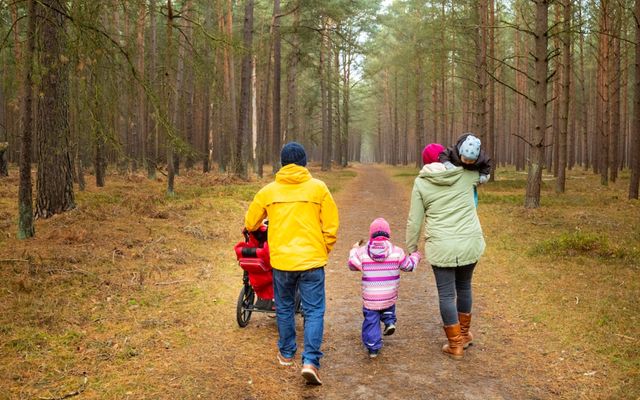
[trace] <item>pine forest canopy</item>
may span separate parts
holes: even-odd
[[[158,173],[167,175],[167,193],[172,194],[175,174],[198,167],[205,173],[214,168],[246,179],[251,171],[262,177],[265,164],[278,171],[280,145],[293,139],[304,144],[310,160],[320,162],[324,171],[353,161],[421,165],[420,151],[429,141],[450,145],[464,132],[475,132],[497,165],[511,165],[528,173],[525,207],[539,207],[542,170],[557,177],[555,191],[564,192],[565,169],[584,168],[599,174],[603,185],[616,180],[621,169],[631,169],[629,197],[638,198],[638,148],[640,97],[639,8],[633,1],[512,0],[508,1],[330,0],[105,0],[0,0],[0,67],[0,142],[8,142],[4,156],[11,163],[21,163],[21,216],[30,214],[31,157],[38,167],[36,215],[44,218],[74,207],[73,179],[82,190],[86,171],[94,175],[98,186],[106,185],[107,167],[123,172],[145,171],[151,179]],[[58,171],[56,180],[45,172]]]

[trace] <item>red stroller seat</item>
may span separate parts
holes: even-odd
[[[265,300],[272,300],[274,295],[273,292],[272,271],[267,240],[267,225],[262,225],[257,231],[251,232],[244,231],[245,241],[237,243],[234,248],[239,264],[243,270],[247,271],[250,283],[259,298]]]

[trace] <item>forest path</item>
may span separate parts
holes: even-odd
[[[394,181],[383,168],[375,165],[356,165],[357,176],[346,184],[335,196],[340,215],[340,226],[337,243],[330,256],[326,271],[327,307],[325,317],[325,331],[320,373],[324,383],[318,387],[305,385],[300,375],[300,359],[303,337],[302,318],[297,318],[298,351],[295,367],[280,367],[276,361],[277,329],[274,318],[256,314],[247,328],[238,328],[233,321],[225,317],[216,321],[217,327],[190,348],[201,356],[198,369],[205,372],[203,376],[196,375],[207,395],[216,394],[218,398],[263,400],[268,399],[445,399],[488,400],[532,398],[529,389],[520,383],[512,381],[513,374],[502,366],[504,357],[513,357],[508,351],[508,342],[498,342],[500,348],[490,339],[485,348],[482,311],[486,306],[477,300],[474,305],[475,314],[472,328],[476,344],[465,352],[464,361],[453,361],[441,353],[441,347],[446,339],[442,328],[433,273],[422,260],[415,272],[401,274],[399,299],[397,303],[398,328],[395,334],[384,338],[384,346],[378,359],[370,359],[360,340],[362,318],[361,275],[348,269],[346,265],[352,243],[367,237],[370,221],[382,216],[390,222],[392,241],[403,248],[410,193],[410,188]],[[224,390],[218,385],[225,381]],[[195,367],[192,359],[188,365]]]
[[[407,213],[409,205],[410,189],[394,182],[383,169],[373,165],[361,165],[356,167],[359,175],[335,196],[340,212],[339,240],[330,257],[326,275],[327,305],[322,376],[325,382],[320,398],[383,399],[433,398],[438,399],[501,399],[520,398],[522,388],[514,387],[499,370],[490,370],[482,358],[490,355],[483,346],[481,328],[476,324],[472,327],[478,343],[465,352],[465,360],[457,362],[442,355],[440,348],[446,340],[439,315],[437,294],[432,272],[423,260],[415,272],[402,274],[399,298],[397,305],[398,329],[394,335],[385,338],[380,357],[370,360],[360,341],[360,330],[362,318],[361,304],[360,273],[349,271],[346,265],[347,255],[353,243],[360,239],[366,238],[370,222],[377,217],[384,217],[390,223],[393,241],[403,248]]]

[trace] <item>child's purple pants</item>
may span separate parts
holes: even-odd
[[[386,309],[380,310],[371,310],[363,307],[363,313],[364,319],[362,327],[362,341],[367,350],[379,350],[382,346],[382,335],[380,323],[382,321],[385,325],[394,324],[396,323],[396,316],[395,305],[394,305]]]

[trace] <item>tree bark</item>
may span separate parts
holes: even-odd
[[[172,75],[173,44],[173,9],[172,0],[167,0],[167,13],[166,30],[167,52],[165,62],[165,74],[164,85],[166,107],[166,111],[169,118],[169,123],[170,127],[176,127],[176,117],[172,108],[175,109],[178,104],[173,104],[173,100],[178,94],[173,91],[171,75]],[[174,139],[168,136],[167,145],[167,196],[174,196],[175,165],[173,145]],[[173,129],[168,127],[168,130]]]
[[[66,47],[65,18],[62,13],[54,10],[65,11],[65,3],[61,0],[42,0],[40,25],[38,30],[40,46],[40,65],[48,70],[41,78],[39,91],[40,95],[37,110],[37,153],[38,159],[36,217],[46,218],[75,208],[71,158],[69,147],[69,58],[65,53]]]
[[[248,177],[247,167],[249,162],[249,139],[251,135],[250,126],[251,114],[251,85],[253,56],[252,51],[253,9],[254,7],[253,0],[245,0],[245,9],[244,18],[243,37],[245,52],[242,59],[241,78],[241,94],[239,120],[239,128],[238,136],[236,140],[235,174],[244,179]]]
[[[319,67],[320,82],[321,100],[322,135],[322,163],[321,170],[326,171],[331,169],[331,138],[329,134],[328,107],[328,103],[327,96],[328,92],[327,88],[328,84],[326,77],[327,77],[327,61],[328,55],[326,54],[327,50],[327,41],[325,28],[325,22],[323,19],[321,29],[321,35]]]
[[[416,62],[416,72],[415,95],[415,102],[416,106],[415,115],[415,129],[416,167],[419,168],[422,166],[422,156],[421,158],[422,151],[426,144],[423,139],[424,135],[424,92],[422,64],[422,61],[419,57]]]
[[[28,14],[29,18],[27,33],[27,44],[24,65],[23,96],[22,117],[22,130],[20,161],[20,176],[18,204],[18,231],[17,235],[19,239],[26,239],[34,236],[35,234],[32,194],[31,167],[31,159],[33,128],[33,115],[32,111],[33,95],[33,64],[36,42],[36,21],[37,5],[36,0],[29,0]]]
[[[620,24],[621,22],[620,11],[614,4],[612,11],[612,32],[613,36],[610,39],[611,47],[610,80],[610,89],[611,112],[610,114],[611,122],[609,134],[609,178],[613,183],[617,180],[619,157],[619,139],[621,135],[620,128],[620,105],[621,101],[620,97],[621,85],[621,63]]]
[[[629,199],[638,199],[639,195],[640,171],[640,81],[640,1],[636,1],[634,6],[635,38],[635,58],[634,89],[634,103],[632,119],[633,128],[631,131],[631,151],[630,155],[631,171],[631,176],[629,188]]]
[[[281,48],[280,25],[280,0],[274,0],[273,19],[273,33],[274,69],[273,102],[272,106],[273,114],[272,118],[273,128],[272,166],[272,172],[274,176],[279,171],[281,164],[280,160],[281,140],[282,135],[281,128]]]
[[[548,38],[547,34],[548,26],[548,0],[535,0],[535,31],[534,62],[535,70],[534,75],[535,79],[534,94],[535,105],[534,106],[535,124],[528,171],[527,184],[524,204],[525,208],[538,208],[540,204],[541,180],[544,161],[546,118],[547,84],[548,62],[547,56]]]
[[[297,110],[298,106],[298,66],[301,56],[299,30],[300,23],[301,7],[300,0],[296,0],[294,5],[295,9],[293,13],[293,29],[291,43],[292,48],[288,58],[287,77],[287,95],[286,118],[284,135],[287,140],[298,140],[298,136],[300,136]]]
[[[558,163],[558,174],[556,182],[556,193],[564,193],[566,180],[567,154],[567,142],[570,93],[571,71],[571,15],[571,0],[564,0],[563,15],[563,25],[562,54],[562,80],[561,85],[560,108],[559,112],[561,125],[559,130]]]

